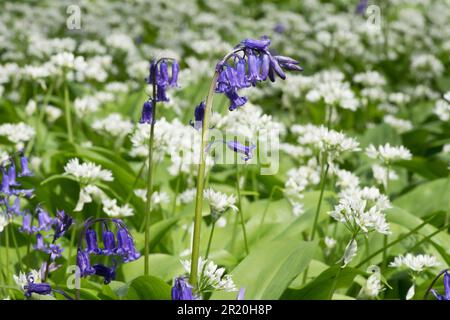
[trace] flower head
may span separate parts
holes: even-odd
[[[450,274],[447,270],[444,274],[443,280],[444,284],[444,295],[439,294],[436,290],[432,289],[431,291],[438,300],[445,300],[450,301]]]
[[[440,264],[436,259],[436,257],[430,255],[424,254],[420,254],[415,256],[408,252],[405,256],[401,255],[397,256],[389,265],[391,267],[398,267],[396,268],[405,267],[416,272],[420,272],[427,268],[431,268]]]
[[[179,277],[174,279],[174,283],[171,292],[172,300],[195,300],[192,289],[192,287],[188,282],[186,277]]]

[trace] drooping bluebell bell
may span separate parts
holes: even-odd
[[[178,76],[180,69],[178,62],[175,60],[173,61],[172,62],[172,69],[171,71],[172,73],[169,84],[170,87],[177,87],[178,85],[177,80],[178,82]]]
[[[244,300],[245,294],[245,288],[240,288],[240,289],[237,296],[236,300]]]
[[[108,284],[113,280],[115,280],[116,274],[116,264],[114,260],[113,266],[110,268],[102,264],[97,264],[93,265],[93,269],[95,270],[95,275],[100,276],[104,278],[104,284]]]
[[[97,235],[96,231],[90,228],[88,229],[87,229],[85,234],[86,248],[87,252],[91,254],[98,254],[101,252],[98,246],[97,239]]]
[[[194,117],[195,121],[194,122],[190,121],[190,125],[195,129],[198,131],[198,130],[202,129],[203,119],[204,121],[205,108],[206,106],[205,101],[203,101],[198,105],[196,107],[194,113]]]
[[[0,192],[6,195],[8,195],[11,193],[10,190],[10,185],[8,173],[4,167],[1,168],[2,174],[2,180],[1,185]]]
[[[151,124],[153,115],[153,103],[151,100],[147,100],[143,105],[141,116],[139,123],[146,123]]]
[[[167,87],[177,87],[178,76],[180,68],[178,63],[176,60],[166,59],[161,59],[159,60],[153,59],[150,64],[149,76],[145,79],[148,84],[155,85],[156,89],[155,96],[155,102],[165,102],[169,101],[169,100],[166,94]],[[168,60],[172,60],[171,75],[169,78],[168,65]]]
[[[54,226],[55,232],[54,237],[54,241],[59,238],[63,236],[73,223],[73,218],[69,215],[65,214],[64,210],[57,210],[56,219],[54,219]]]
[[[48,248],[44,241],[44,238],[42,234],[40,233],[39,232],[36,236],[36,244],[34,245],[34,249],[45,252],[48,252]]]
[[[16,168],[12,158],[10,161],[11,162],[9,167],[7,175],[8,173],[9,186],[12,187],[16,187],[21,185],[16,181]]]
[[[127,229],[121,226],[119,226],[117,232],[117,248],[116,253],[122,256],[124,262],[130,262],[135,260],[139,258],[141,256],[140,255],[136,250],[134,245],[133,240]]]
[[[52,289],[49,283],[35,283],[34,280],[33,276],[29,275],[27,278],[27,283],[24,287],[25,293],[25,297],[30,298],[33,293],[35,293],[41,295],[48,295],[52,293]]]
[[[34,233],[36,231],[34,227],[32,227],[31,222],[32,218],[30,214],[29,213],[25,213],[22,217],[22,225],[19,229],[20,232],[30,234]]]
[[[34,189],[13,189],[15,190],[11,190],[9,194],[12,195],[23,197],[29,199],[33,197],[34,195]]]
[[[53,220],[49,215],[42,207],[38,206],[36,210],[37,212],[38,226],[39,224],[38,229],[40,231],[48,231],[50,230],[52,226],[54,221]]]
[[[195,300],[193,293],[193,289],[191,285],[190,285],[185,277],[179,277],[174,279],[174,284],[171,291],[172,300]]]
[[[364,15],[368,6],[368,0],[360,0],[355,9],[355,13],[359,15]]]
[[[116,250],[115,237],[113,232],[109,230],[105,223],[103,226],[103,230],[102,234],[103,244],[104,248],[102,250],[102,254],[106,255],[110,255],[115,254]]]
[[[28,161],[27,157],[23,154],[21,157],[20,161],[21,163],[21,172],[19,175],[19,177],[29,176],[33,176],[33,172],[29,169]]]
[[[447,270],[444,274],[443,280],[444,284],[444,295],[438,293],[436,290],[432,289],[431,291],[435,297],[439,300],[445,300],[450,301],[450,274]]]
[[[10,207],[9,202],[6,198],[5,205],[8,213],[12,214],[19,215],[21,211],[20,210],[20,199],[17,195],[14,200],[12,205]]]
[[[81,248],[78,248],[77,253],[77,260],[76,258],[77,265],[80,271],[80,276],[83,277],[95,274],[95,270],[92,266],[91,267],[89,254]]]
[[[244,145],[237,141],[229,141],[225,143],[228,145],[226,146],[232,150],[237,153],[240,153],[244,155],[243,158],[244,161],[247,161],[253,157],[253,151],[256,147],[253,143],[249,146]]]
[[[216,69],[219,74],[215,91],[218,93],[223,93],[229,98],[230,102],[229,110],[232,111],[244,105],[248,99],[238,95],[237,91],[250,85],[255,86],[259,82],[264,81],[268,78],[274,83],[276,75],[284,80],[286,76],[283,69],[291,71],[302,71],[303,69],[299,66],[297,61],[291,58],[277,55],[273,56],[268,49],[271,42],[266,36],[259,39],[245,39],[238,44],[229,59],[233,58],[235,67],[231,66],[229,61],[222,61],[217,64]],[[239,52],[243,52],[243,56],[238,55]]]

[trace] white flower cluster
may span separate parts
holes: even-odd
[[[229,195],[216,191],[211,188],[207,188],[209,189],[204,190],[204,198],[209,202],[211,209],[214,213],[219,214],[224,212],[229,209],[231,209],[237,213],[238,209],[235,205],[236,201],[236,197],[233,195]]]
[[[400,255],[395,258],[389,265],[391,267],[397,267],[395,268],[405,267],[412,270],[416,272],[420,272],[427,268],[438,266],[440,264],[437,260],[435,256],[430,255],[426,254],[422,254],[414,255],[410,253],[405,254],[407,255]]]
[[[39,271],[32,269],[31,269],[29,273],[27,273],[19,272],[19,275],[13,275],[13,278],[16,284],[22,289],[28,284],[28,281],[27,280],[30,275],[33,279],[35,284],[36,283],[40,283],[41,281],[41,274]]]
[[[375,231],[382,234],[390,234],[389,228],[390,228],[385,216],[385,211],[391,207],[389,199],[385,195],[381,194],[377,188],[373,187],[363,187],[365,188],[349,189],[341,192],[340,197],[339,204],[335,206],[333,210],[329,212],[329,215],[338,221],[346,225],[349,230],[355,235],[361,232],[366,234],[372,231]]]
[[[412,156],[411,152],[403,146],[392,146],[388,143],[384,145],[379,145],[378,148],[371,144],[367,147],[365,151],[368,157],[374,159],[380,159],[383,163],[388,164],[393,161],[402,160],[411,160]]]
[[[209,260],[205,260],[200,257],[198,264],[198,274],[199,292],[208,292],[216,290],[219,291],[226,291],[228,292],[237,291],[237,288],[232,279],[230,275],[225,275],[225,268],[219,268],[213,261]],[[180,260],[186,272],[189,273],[191,268],[191,261],[187,260]]]
[[[373,265],[368,267],[367,271],[368,273],[372,273],[367,279],[365,284],[361,290],[360,295],[361,297],[366,298],[366,297],[370,299],[376,298],[385,288],[384,287],[381,280],[381,274],[380,269],[377,265]]]
[[[79,182],[83,184],[89,184],[98,181],[113,181],[112,171],[101,168],[101,166],[91,162],[80,163],[79,158],[73,158],[68,161],[64,168],[65,172],[64,174],[72,176]]]
[[[450,117],[450,91],[445,94],[443,99],[440,99],[436,101],[434,108],[434,113],[438,116],[441,121],[449,121]]]
[[[152,193],[151,200],[151,204],[152,206],[156,206],[169,203],[170,199],[169,195],[166,192],[162,191],[155,191]],[[146,203],[147,200],[147,191],[144,189],[137,189],[133,192]]]
[[[412,130],[413,127],[411,121],[397,118],[391,115],[385,115],[383,119],[383,121],[395,129],[399,134]]]
[[[121,114],[117,113],[110,113],[106,118],[95,120],[91,127],[95,130],[102,131],[114,137],[121,137],[127,135],[132,131],[133,127],[132,122],[128,120],[124,120]]]
[[[24,148],[26,142],[30,141],[34,137],[36,132],[34,128],[22,122],[15,124],[11,123],[7,123],[0,125],[0,136],[4,136],[10,141],[15,144],[16,149],[19,150]]]
[[[307,124],[309,125],[296,125],[291,128],[292,132],[299,135],[298,142],[302,145],[308,145],[322,152],[327,154],[330,161],[338,158],[342,153],[360,151],[359,144],[354,138],[348,137],[343,133],[334,130],[330,130],[323,126],[316,126]]]

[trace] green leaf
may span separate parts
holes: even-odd
[[[411,191],[397,198],[393,203],[396,206],[400,207],[418,217],[422,217],[430,213],[438,211],[447,211],[449,206],[448,201],[448,196],[450,193],[450,179],[444,178],[425,183],[417,187]]]
[[[176,224],[181,217],[174,217],[157,222],[150,226],[150,237],[149,242],[150,250],[155,247],[164,236],[166,232],[170,230],[172,226]],[[136,246],[138,250],[143,250],[145,243],[143,234],[136,234],[135,237],[136,242]]]
[[[315,252],[318,247],[316,243],[299,241],[295,239],[288,239],[284,239],[261,244],[259,247],[253,249],[250,253],[231,273],[233,280],[238,288],[246,288],[245,299],[278,299],[296,276],[306,269]],[[212,299],[236,299],[236,292],[216,292],[212,295]]]
[[[281,299],[290,300],[323,300],[328,299],[330,291],[332,288],[333,282],[340,266],[336,265],[325,270],[316,278],[312,281],[308,283],[301,289],[289,289],[285,291]],[[346,267],[341,270],[338,280],[336,284],[336,289],[343,287],[348,288],[353,283],[353,279],[361,272],[352,268]]]
[[[150,275],[157,276],[161,278],[165,281],[170,281],[177,275],[182,274],[184,270],[178,258],[171,255],[163,254],[157,253],[159,254],[149,254],[149,271]],[[135,261],[123,264],[121,269],[123,273],[123,276],[126,282],[128,282],[144,274],[144,257],[142,257]]]
[[[161,279],[151,276],[141,276],[132,281],[129,287],[127,297],[128,300],[171,300],[171,287]]]

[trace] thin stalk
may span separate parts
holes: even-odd
[[[239,166],[236,160],[236,187],[238,198],[238,206],[240,218],[240,221],[243,233],[245,249],[247,256],[249,253],[249,249],[248,245],[247,236],[242,209],[241,197],[240,186],[240,175]]]
[[[9,248],[9,230],[8,225],[4,227],[5,241],[5,255],[5,269],[6,279],[5,283],[8,284],[9,284],[10,276],[10,269]]]
[[[344,265],[340,266],[339,266],[338,270],[332,284],[331,290],[330,290],[328,299],[331,300],[336,289],[336,288],[340,274],[341,274],[342,269],[346,268],[345,267]],[[352,237],[349,243],[356,241],[357,231]],[[344,262],[341,263],[344,264]]]
[[[369,256],[365,259],[355,266],[355,269],[359,268],[379,254],[382,253],[385,248],[388,248],[402,241],[416,232],[424,226],[430,222],[435,215],[432,216],[425,220],[419,225],[415,228],[413,229],[409,232],[393,241],[386,246],[376,251]]]
[[[205,106],[204,117],[202,125],[201,147],[200,152],[200,161],[197,174],[197,184],[194,221],[194,230],[192,244],[191,266],[189,283],[197,288],[197,281],[198,265],[200,245],[200,236],[202,217],[203,194],[205,179],[206,162],[205,164],[206,156],[205,151],[209,136],[209,120],[212,109],[215,90],[220,71],[217,66],[209,88]],[[225,63],[228,59],[236,53],[243,50],[242,49],[236,49],[226,55],[219,64]]]
[[[322,156],[321,173],[320,193],[318,203],[316,209],[314,220],[313,227],[311,234],[310,241],[313,241],[314,239],[317,227],[320,210],[324,192],[326,179],[328,172],[329,168],[329,164],[328,163],[325,165],[326,161],[327,163],[327,158],[326,154]],[[325,166],[325,170],[324,169]]]
[[[383,249],[382,264],[382,268],[385,269],[387,265],[387,252],[388,236],[386,233],[383,237],[383,245],[384,251]],[[389,197],[389,176],[390,168],[389,164],[387,164],[386,171],[385,191],[385,192],[388,197]]]
[[[206,250],[205,255],[205,260],[207,260],[209,256],[211,245],[216,223],[216,221],[214,221],[211,227],[211,229],[210,233]]]
[[[11,235],[15,249],[18,262],[19,266],[19,269],[22,270],[22,259],[20,253],[20,252],[17,241],[15,234],[14,228],[12,229],[11,230]]]
[[[70,104],[68,87],[67,82],[68,81],[64,80],[64,96],[65,114],[66,124],[68,135],[68,139],[71,144],[73,141],[73,131],[72,126],[71,111]]]
[[[282,188],[278,186],[274,186],[271,191],[269,198],[265,206],[262,216],[259,228],[258,229],[258,235],[257,239],[259,239],[261,234],[263,223],[264,225],[265,218],[267,214],[268,210],[273,198],[275,191],[279,190],[279,191],[283,192],[283,190]]]
[[[145,257],[144,264],[144,274],[147,275],[149,274],[149,255],[150,247],[149,249],[150,231],[150,225],[151,203],[151,198],[153,191],[153,176],[152,172],[153,156],[154,129],[155,124],[156,106],[156,77],[153,77],[153,90],[152,94],[153,94],[152,100],[153,104],[152,113],[152,119],[150,127],[150,134],[148,146],[148,154],[149,152],[148,161],[147,184],[147,196],[145,210],[145,244],[144,253]],[[157,68],[157,63],[155,68]]]

